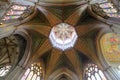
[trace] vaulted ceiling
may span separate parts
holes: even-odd
[[[34,11],[26,18],[17,22],[15,21],[11,22],[9,21],[5,23],[3,22],[2,28],[4,29],[5,26],[9,24],[9,25],[13,25],[15,28],[16,29],[13,28],[7,31],[3,30],[3,32],[1,33],[0,34],[7,32],[11,31],[10,35],[20,30],[21,31],[26,31],[27,35],[31,38],[31,44],[27,43],[31,46],[31,51],[30,58],[27,65],[28,66],[32,63],[37,61],[42,58],[45,64],[45,79],[48,80],[49,78],[52,80],[51,75],[58,76],[58,79],[61,80],[72,80],[72,78],[76,77],[75,74],[77,77],[78,80],[82,80],[83,72],[84,65],[82,64],[88,61],[90,61],[102,67],[100,60],[99,61],[96,47],[96,41],[95,41],[99,32],[102,28],[109,28],[109,25],[104,23],[100,20],[96,19],[96,17],[92,15],[92,10],[90,10],[88,2],[84,2],[81,0],[39,0],[39,2],[43,2],[46,4],[45,5],[41,3],[42,4],[36,4],[35,8],[34,6]],[[64,51],[57,49],[54,47],[52,45],[49,39],[49,35],[52,28],[56,25],[63,22],[71,25],[74,27],[77,33],[78,37],[77,41],[74,46],[74,47],[68,49]],[[26,3],[29,1],[28,4],[32,4],[32,6],[34,1],[36,0],[26,0]],[[23,1],[23,2],[25,5],[24,0],[10,0],[8,1],[13,1],[18,2],[18,3]],[[75,75],[66,75],[69,74],[73,74]],[[6,2],[8,0],[2,0]],[[78,5],[73,4],[74,2]],[[55,3],[53,4],[48,4],[50,3]],[[97,1],[92,1],[95,2]],[[61,5],[62,3],[62,7]]]

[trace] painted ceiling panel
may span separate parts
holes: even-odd
[[[59,69],[60,69],[64,70],[62,71],[68,73],[67,69],[76,74],[77,75],[79,75],[79,80],[82,80],[81,76],[82,78],[82,70],[84,62],[86,62],[90,59],[95,62],[95,63],[100,65],[100,63],[97,56],[95,55],[98,54],[94,52],[96,52],[95,43],[96,35],[98,32],[99,27],[102,25],[102,24],[103,23],[98,21],[91,16],[89,16],[89,13],[85,12],[85,13],[86,16],[81,15],[80,14],[82,8],[78,6],[80,5],[74,6],[70,6],[72,5],[66,6],[49,6],[43,6],[39,5],[39,9],[37,14],[34,15],[34,18],[33,18],[27,22],[22,24],[19,26],[18,26],[18,29],[22,29],[20,26],[25,26],[24,29],[26,29],[27,32],[32,41],[31,49],[30,54],[31,52],[31,57],[28,63],[30,64],[32,62],[36,61],[40,59],[43,59],[45,63],[47,77],[51,76],[50,75]],[[76,31],[77,34],[80,35],[78,38],[76,45],[71,48],[65,50],[67,51],[60,51],[56,49],[53,48],[55,47],[51,45],[49,38],[49,34],[51,29],[58,23],[56,20],[63,22],[70,25],[71,26],[70,24],[75,22],[75,26],[74,27]],[[102,47],[105,48],[105,52],[104,52],[109,59],[109,56],[113,58],[120,57],[115,54],[120,54],[114,52],[119,52],[119,50],[117,50],[120,46],[115,44],[114,46],[110,41],[112,40],[114,43],[114,39],[112,39],[111,40],[111,35],[107,35],[107,38],[105,35],[105,39],[103,39]],[[34,4],[31,2],[38,2],[53,3],[57,4],[62,3],[71,3],[79,1],[88,1],[86,0],[37,0],[10,0],[10,1],[22,4],[29,5]],[[62,75],[60,78],[60,80],[72,80]],[[80,15],[78,17],[76,20],[76,15]],[[62,39],[64,40],[68,38],[66,37]],[[96,1],[97,3],[97,0],[90,0],[92,1]],[[115,55],[115,56],[115,57],[111,56],[110,55]],[[66,22],[64,22],[68,19],[70,19]],[[22,55],[19,57],[22,58]],[[86,11],[86,7],[84,10]],[[23,43],[25,42],[21,42],[21,44]],[[111,50],[113,51],[111,54]],[[14,79],[10,79],[8,80],[12,80]],[[54,80],[56,79],[52,79],[50,80]],[[81,13],[81,14],[85,14],[84,13]],[[66,31],[64,28],[63,31],[65,30]],[[75,78],[72,79],[75,80]],[[80,18],[82,17],[83,19]],[[87,56],[82,56],[85,55]],[[47,78],[45,79],[48,80]],[[72,14],[72,18],[71,16]]]
[[[120,38],[119,40],[120,35],[112,33],[107,33],[109,34],[106,34],[102,37],[100,41],[101,45],[102,52],[104,57],[106,57],[104,58],[108,60],[106,61],[113,62],[120,62]]]

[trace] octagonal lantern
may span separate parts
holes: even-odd
[[[61,23],[53,27],[50,33],[49,38],[53,46],[53,47],[63,50],[63,51],[69,48],[73,47],[77,39],[77,37],[78,37],[74,27],[66,23]]]

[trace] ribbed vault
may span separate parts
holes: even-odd
[[[23,56],[23,55],[25,51],[26,42],[25,41],[24,38],[18,35],[14,36],[16,35],[12,35],[12,36],[5,37],[1,39],[0,40],[0,65],[9,65],[7,64],[11,65],[15,65],[18,61],[20,61]],[[24,44],[21,43],[23,43],[24,41]],[[22,47],[23,46],[25,47]]]
[[[50,5],[44,6],[36,3],[36,5],[34,8],[33,13],[32,13],[26,18],[22,20],[19,20],[19,24],[15,23],[17,22],[15,21],[11,24],[7,23],[2,25],[12,25],[14,24],[15,29],[11,34],[16,32],[20,30],[21,31],[26,31],[26,33],[31,39],[31,44],[28,43],[31,48],[30,53],[29,51],[30,57],[27,63],[29,63],[24,67],[26,68],[31,65],[31,64],[40,60],[41,59],[42,59],[44,63],[45,73],[44,78],[45,76],[45,80],[81,80],[83,79],[83,73],[84,65],[83,65],[87,60],[97,64],[101,69],[102,67],[100,60],[98,58],[96,46],[96,40],[97,35],[102,28],[105,28],[110,26],[104,23],[99,20],[97,20],[92,16],[90,11],[88,7],[89,5],[86,3],[80,2],[80,0],[65,0],[64,1],[67,4],[63,4],[58,6],[55,5],[49,6]],[[74,46],[68,49],[62,51],[54,47],[53,46],[50,41],[49,36],[51,29],[58,24],[60,24],[61,23],[66,23],[74,27],[75,30],[78,36],[77,40]],[[56,3],[56,0],[38,0],[41,2]],[[74,5],[70,4],[69,6],[67,3],[68,2],[76,2],[79,1],[80,3],[81,4]],[[63,3],[63,1],[63,0],[58,0],[57,1],[57,3]],[[53,76],[58,76],[54,79]],[[9,62],[9,60],[5,60],[8,62]],[[3,29],[5,29],[4,26]],[[21,59],[22,55],[20,58]],[[82,60],[84,59],[85,61]],[[1,61],[0,63],[1,65]]]
[[[88,58],[96,63],[100,63],[98,59],[94,49],[92,45],[94,45],[94,43],[91,43],[96,36],[91,36],[92,34],[96,34],[97,32],[93,29],[101,28],[103,24],[98,21],[96,21],[90,17],[86,10],[87,9],[87,5],[85,4],[86,5],[75,6],[72,8],[71,6],[71,12],[69,13],[63,9],[65,9],[65,8],[54,7],[49,7],[37,6],[38,10],[38,14],[35,16],[38,16],[34,18],[34,24],[32,19],[31,21],[30,21],[22,25],[18,26],[18,29],[25,29],[29,31],[27,32],[32,32],[32,35],[30,36],[34,35],[34,38],[32,39],[38,40],[37,37],[37,35],[40,36],[39,38],[43,39],[42,43],[35,43],[34,41],[34,45],[37,44],[39,44],[39,46],[34,53],[35,54],[31,54],[31,58],[30,59],[29,64],[32,62],[36,61],[37,59],[42,58],[45,60],[46,70],[46,74],[45,76],[46,80],[49,76],[51,74],[55,71],[61,68],[67,68],[73,72],[78,76],[79,76],[78,79],[82,79],[82,64],[79,56],[77,55],[81,53],[88,57]],[[78,36],[77,42],[74,47],[64,51],[62,51],[53,47],[49,39],[49,34],[53,26],[59,23],[61,23],[63,22],[67,23],[71,25],[76,29]],[[53,12],[57,10],[56,9],[59,11],[62,11],[62,13],[58,12]],[[64,13],[65,13],[66,17],[63,17],[65,16],[61,14]],[[85,22],[84,21],[88,23],[87,25],[83,23]],[[90,36],[89,32],[93,32],[92,33]],[[43,19],[43,21],[41,24],[41,19]],[[86,16],[84,15],[83,14],[83,13],[87,14]],[[66,8],[67,9],[70,7],[68,6]],[[86,34],[87,32],[89,35],[89,36]],[[43,16],[39,16],[40,15],[45,15]],[[29,24],[29,23],[33,23],[33,24]],[[101,26],[98,24],[102,24]],[[91,48],[89,47],[87,46],[91,46]],[[101,67],[101,64],[97,64],[100,65]],[[38,32],[37,33],[37,34],[34,33]],[[86,37],[87,35],[88,37],[88,38]],[[41,36],[43,35],[44,37]],[[35,37],[36,35],[36,39]],[[36,18],[38,19],[35,19]]]

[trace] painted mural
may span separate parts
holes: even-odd
[[[120,62],[120,34],[111,33],[107,33],[109,34],[105,34],[101,39],[100,42],[103,55],[108,61],[113,62]]]

